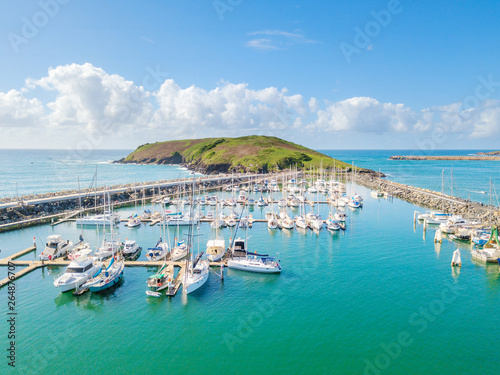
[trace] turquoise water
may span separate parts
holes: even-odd
[[[112,162],[128,155],[133,150],[97,150],[90,152],[83,157],[66,150],[0,150],[0,197],[33,194],[78,189],[78,178],[82,189],[90,187],[93,178],[97,167],[97,186],[111,185],[127,183],[152,181],[177,178],[189,174],[186,170],[177,166],[155,165],[112,164]]]
[[[138,182],[142,182],[176,178],[188,174],[186,170],[175,166],[153,165],[130,165],[112,164],[112,162],[125,156],[132,150],[94,150],[84,157],[62,150],[0,150],[0,197],[16,196],[16,182],[18,194],[34,194],[78,188],[78,177],[82,188],[89,187],[97,166],[99,186]],[[358,166],[375,170],[381,170],[391,180],[436,191],[441,191],[442,183],[441,173],[444,169],[445,192],[489,204],[489,195],[480,192],[489,192],[489,182],[491,177],[494,186],[500,186],[500,162],[496,161],[398,161],[388,160],[391,155],[422,155],[420,150],[322,150],[325,154]],[[459,155],[474,154],[480,150],[445,150],[425,153],[439,155]],[[497,196],[493,194],[493,203],[497,205]],[[453,184],[451,177],[453,169]]]
[[[364,209],[348,212],[348,231],[332,234],[328,232],[269,231],[264,223],[257,223],[248,232],[249,248],[279,256],[283,269],[282,275],[259,275],[227,270],[223,284],[213,269],[205,287],[186,297],[180,293],[174,298],[151,299],[146,296],[146,278],[156,270],[149,268],[126,268],[124,279],[119,287],[103,295],[86,294],[80,297],[60,293],[52,284],[63,268],[38,269],[16,282],[16,369],[8,368],[5,354],[0,363],[1,373],[18,374],[115,373],[119,374],[156,373],[182,374],[223,373],[248,374],[496,374],[496,355],[499,350],[497,314],[500,309],[500,273],[498,265],[484,265],[472,261],[469,247],[445,241],[441,246],[433,243],[433,231],[423,232],[421,226],[413,227],[413,211],[419,208],[406,202],[373,199],[366,188],[357,186],[355,190],[365,196]],[[98,185],[175,178],[186,171],[175,167],[120,165],[108,163],[124,156],[128,151],[97,151],[82,161],[65,155],[63,151],[0,151],[0,196],[14,196],[17,181],[19,194],[75,189],[77,175],[85,188],[89,183],[98,164]],[[441,190],[441,170],[445,169],[445,187],[449,193],[451,168],[459,194],[486,201],[487,197],[474,191],[488,190],[489,176],[498,186],[498,162],[401,162],[387,160],[390,155],[417,153],[409,151],[325,151],[331,156],[388,174],[389,179],[435,190]],[[0,258],[5,257],[31,245],[34,236],[40,248],[49,234],[59,234],[75,242],[81,232],[73,222],[53,227],[45,225],[0,234]],[[152,246],[162,234],[161,228],[144,225],[137,229],[129,229],[119,226],[120,239],[134,239],[144,248]],[[7,353],[7,288],[0,289],[0,348]],[[102,233],[87,227],[82,234],[95,247],[102,239]],[[212,232],[208,224],[200,224],[199,247],[203,249]],[[461,249],[463,267],[453,270],[450,265],[452,254],[457,247]],[[228,242],[235,232],[224,228],[221,233]],[[266,211],[256,207],[251,214],[256,218],[262,217]],[[135,212],[134,206],[119,211],[123,217]],[[322,205],[321,214],[326,218],[328,208]],[[176,236],[174,229],[169,229],[170,241]],[[0,276],[5,278],[7,270],[2,266]],[[27,254],[22,259],[33,259],[35,254]]]
[[[361,167],[383,172],[387,175],[387,179],[409,185],[429,189],[435,191],[442,191],[442,171],[444,171],[444,192],[456,196],[488,204],[490,200],[489,192],[490,188],[490,177],[494,186],[500,188],[500,161],[451,161],[441,160],[411,161],[389,160],[389,156],[398,155],[471,155],[484,150],[440,150],[423,152],[419,150],[320,150],[327,155]],[[498,206],[498,196],[494,188],[492,196],[492,203]]]
[[[328,232],[269,231],[264,223],[257,223],[248,232],[248,248],[279,255],[283,269],[281,275],[260,275],[228,270],[223,284],[213,269],[206,285],[186,298],[181,292],[174,298],[150,299],[145,294],[146,279],[155,270],[143,268],[126,268],[123,282],[118,288],[104,295],[87,294],[78,298],[68,294],[62,295],[51,283],[63,269],[49,268],[33,272],[16,282],[17,334],[17,369],[6,371],[6,357],[1,364],[2,373],[42,374],[95,373],[195,374],[218,373],[256,374],[497,374],[496,355],[500,349],[496,316],[500,308],[499,265],[481,265],[472,261],[468,247],[446,241],[440,246],[434,245],[432,230],[425,237],[420,226],[414,227],[412,221],[415,206],[405,202],[373,199],[366,188],[356,187],[357,192],[365,196],[364,209],[353,212],[348,210],[348,231],[332,234]],[[80,231],[73,222],[53,227],[47,225],[0,234],[2,257],[31,245],[33,235],[41,242],[48,234],[57,233],[76,241]],[[161,227],[143,226],[135,230],[122,225],[119,229],[120,238],[134,238],[144,247],[152,246],[161,234]],[[4,317],[0,325],[1,349],[7,348],[6,288],[1,291],[0,315]],[[461,249],[463,266],[454,272],[450,265],[452,253],[457,247]],[[199,230],[201,249],[211,235],[209,224],[201,224]],[[95,246],[101,235],[91,228],[82,233]],[[222,229],[226,242],[233,234],[230,229]],[[251,214],[258,219],[264,212],[256,208]],[[135,209],[129,208],[119,213],[126,216]],[[320,211],[325,218],[328,208],[323,205]]]

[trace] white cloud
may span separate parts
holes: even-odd
[[[209,91],[193,86],[183,89],[172,80],[166,80],[154,95],[159,106],[152,119],[152,126],[158,129],[163,128],[174,132],[178,136],[189,136],[193,134],[211,134],[215,131],[222,132],[258,131],[262,132],[285,128],[293,123],[295,118],[305,113],[301,95],[288,96],[286,91],[271,87],[260,90],[250,90],[247,84],[236,84],[226,83],[214,89]]]
[[[252,48],[263,50],[272,50],[285,49],[296,44],[315,43],[319,43],[319,42],[308,38],[297,32],[293,33],[279,30],[271,30],[267,29],[248,33],[249,36],[264,36],[266,37],[249,40],[245,44],[245,46]]]
[[[41,101],[37,99],[27,99],[22,92],[15,90],[11,90],[6,93],[0,92],[0,127],[10,127],[31,126],[37,123],[43,115],[44,110]]]
[[[52,126],[76,126],[80,128],[85,127],[89,130],[96,130],[104,120],[115,125],[117,130],[124,125],[130,125],[147,122],[153,109],[149,99],[150,94],[140,87],[116,74],[110,75],[102,69],[87,63],[82,65],[72,64],[49,69],[48,75],[38,80],[28,79],[25,86],[30,89],[39,87],[47,91],[54,91],[56,95],[55,101],[47,103],[49,111],[46,120]]]
[[[461,103],[432,107],[416,111],[400,103],[384,103],[369,97],[356,97],[331,103],[290,93],[284,88],[269,87],[261,89],[251,89],[248,84],[223,82],[209,91],[195,86],[182,88],[172,79],[166,79],[156,91],[150,92],[116,74],[110,74],[90,64],[72,64],[49,69],[47,76],[37,79],[27,79],[25,87],[0,94],[0,125],[2,132],[0,147],[9,147],[16,142],[16,134],[26,135],[37,134],[19,146],[41,148],[47,140],[57,140],[56,145],[72,147],[83,137],[90,136],[89,146],[97,148],[116,147],[130,147],[149,141],[216,136],[236,136],[252,134],[274,135],[298,141],[315,138],[326,141],[330,134],[373,134],[401,139],[425,139],[438,130],[456,139],[493,141],[500,139],[500,100],[485,100],[476,108],[465,109]],[[45,101],[28,97],[40,92],[54,98]]]
[[[327,105],[326,109],[318,111],[316,121],[308,126],[311,129],[329,131],[357,131],[379,133],[394,131],[400,132],[408,130],[414,120],[414,113],[408,108],[401,104],[381,103],[375,99],[367,97],[356,97]]]

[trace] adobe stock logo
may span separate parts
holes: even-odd
[[[58,15],[60,10],[60,5],[67,5],[71,0],[40,0],[38,3],[41,9],[33,14],[30,18],[26,17],[21,17],[22,24],[21,29],[19,34],[10,31],[7,36],[10,43],[15,53],[19,53],[19,46],[22,44],[26,44],[38,34],[39,30],[47,25],[49,21]]]
[[[377,12],[372,10],[370,13],[373,19],[367,22],[363,28],[356,27],[354,28],[355,34],[352,44],[341,42],[339,46],[348,64],[352,61],[352,55],[361,53],[364,50],[369,48],[373,39],[377,37],[382,31],[385,28],[391,23],[393,16],[402,12],[403,8],[399,1],[400,0],[390,0],[387,4],[387,9],[383,9]]]

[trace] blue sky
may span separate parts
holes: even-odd
[[[82,134],[88,137],[85,148],[132,148],[141,143],[161,140],[219,135],[235,136],[259,133],[279,136],[316,148],[498,148],[500,117],[499,27],[500,5],[493,1],[464,2],[432,1],[252,1],[248,0],[192,1],[100,1],[43,0],[7,2],[0,13],[0,28],[2,57],[0,61],[0,147],[30,147],[45,148],[48,140],[58,140],[62,148],[82,147]],[[102,123],[105,119],[109,123],[103,132]]]

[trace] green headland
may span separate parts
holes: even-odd
[[[204,173],[247,172],[264,172],[277,171],[295,167],[300,170],[306,170],[317,168],[321,166],[325,169],[335,168],[339,169],[350,170],[350,165],[321,153],[303,146],[274,137],[264,136],[246,136],[235,138],[211,138],[169,141],[141,145],[133,152],[126,157],[118,161],[118,163],[155,164],[181,164],[190,169],[195,169]],[[368,170],[362,170],[368,172],[373,172]]]

